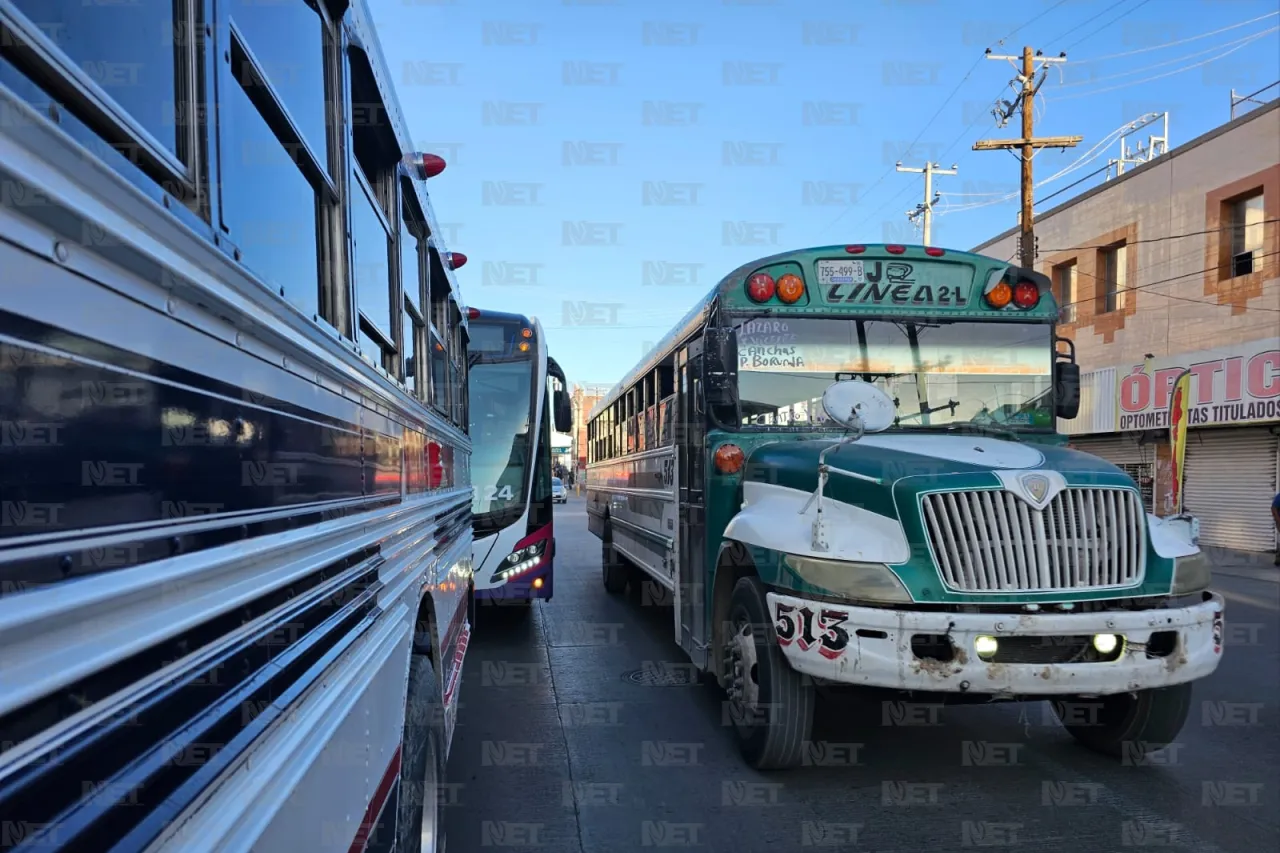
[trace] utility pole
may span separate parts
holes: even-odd
[[[1041,68],[1040,80],[1036,81],[1037,63],[1043,65],[1066,62],[1065,53],[1053,58],[1034,53],[1028,45],[1023,51],[1021,68],[1016,79],[1022,85],[1015,102],[1004,104],[1004,111],[996,110],[999,126],[1003,127],[1015,111],[1020,111],[1022,120],[1022,135],[1020,139],[1008,140],[982,140],[973,144],[973,150],[1004,150],[1021,149],[1021,180],[1020,265],[1026,268],[1034,268],[1035,255],[1033,220],[1033,158],[1036,148],[1072,148],[1082,141],[1082,136],[1035,137],[1033,132],[1034,100],[1047,75],[1047,69]],[[987,59],[1007,59],[1017,70],[1016,57],[992,55],[988,48]]]
[[[939,164],[927,161],[923,168],[914,168],[904,167],[900,160],[896,165],[897,172],[916,173],[922,173],[924,177],[924,201],[913,211],[907,211],[908,219],[914,221],[916,217],[921,217],[923,224],[923,246],[931,246],[931,225],[933,206],[940,198],[940,194],[933,192],[932,187],[932,175],[957,175],[957,167],[954,163],[950,170],[942,170]]]

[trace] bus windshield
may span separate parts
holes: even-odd
[[[469,375],[470,407],[470,433],[473,444],[471,462],[475,535],[483,535],[513,523],[524,511],[533,451],[532,441],[535,433],[533,418],[533,361],[529,358],[486,361],[473,357]]]
[[[840,428],[828,419],[820,404],[824,390],[837,379],[860,379],[874,383],[896,400],[898,417],[895,427],[904,429],[965,424],[993,425],[1005,429],[1052,429],[1055,424],[1052,394],[1052,326],[1045,323],[1015,323],[800,318],[749,319],[738,325],[739,387],[743,427]]]

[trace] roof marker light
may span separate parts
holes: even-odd
[[[926,247],[925,250],[927,255],[934,257],[941,257],[945,255],[945,250],[935,247]]]
[[[784,304],[794,304],[804,295],[804,285],[802,280],[798,275],[788,273],[780,277],[776,283],[777,296]]]
[[[767,273],[752,274],[747,283],[747,292],[752,301],[759,303],[766,302],[774,296],[776,288],[774,279]]]
[[[1031,281],[1024,280],[1018,282],[1013,291],[1013,301],[1019,308],[1026,309],[1034,308],[1038,303],[1040,299],[1040,292],[1038,287]]]
[[[853,254],[861,254],[866,251],[866,247],[863,245],[850,245],[845,247],[846,253]]]
[[[459,252],[446,252],[446,261],[450,269],[455,270],[459,269],[467,263],[467,256]]]
[[[426,180],[436,176],[443,172],[447,166],[446,161],[437,155],[424,152],[413,152],[404,155],[402,162],[417,180]]]
[[[895,244],[890,244],[885,246],[885,251],[892,254],[904,254],[906,246]]]

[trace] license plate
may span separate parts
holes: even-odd
[[[846,284],[865,284],[864,262],[860,260],[818,260],[817,265],[819,283],[823,285]]]

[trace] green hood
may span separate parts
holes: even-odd
[[[1085,453],[1057,446],[1023,443],[970,435],[880,433],[828,452],[826,462],[833,468],[876,479],[879,483],[836,475],[829,478],[825,495],[891,517],[899,517],[892,501],[909,500],[922,491],[991,487],[1001,484],[991,471],[1047,469],[1061,473],[1069,485],[1134,486],[1132,479],[1113,464]],[[783,440],[757,446],[749,455],[743,476],[746,481],[764,482],[810,492],[816,489],[819,453],[836,443],[834,439]]]
[[[828,479],[824,496],[900,521],[911,547],[911,558],[891,567],[919,602],[1013,603],[1040,600],[1066,601],[1166,594],[1169,588],[1173,562],[1155,554],[1148,541],[1146,577],[1141,587],[1118,591],[1059,591],[1051,593],[953,594],[942,585],[928,547],[919,505],[922,492],[998,488],[1004,486],[994,471],[1049,469],[1062,475],[1067,485],[1137,489],[1132,479],[1113,464],[1094,456],[1055,445],[1023,443],[973,435],[915,434],[896,432],[872,435],[830,451],[825,458],[829,466],[858,476],[851,477],[833,473]],[[765,483],[811,493],[816,489],[819,453],[836,443],[835,439],[778,435],[749,447],[743,481]],[[760,555],[761,561],[778,564],[767,573],[781,586],[804,587],[796,576],[781,566],[782,555]]]

